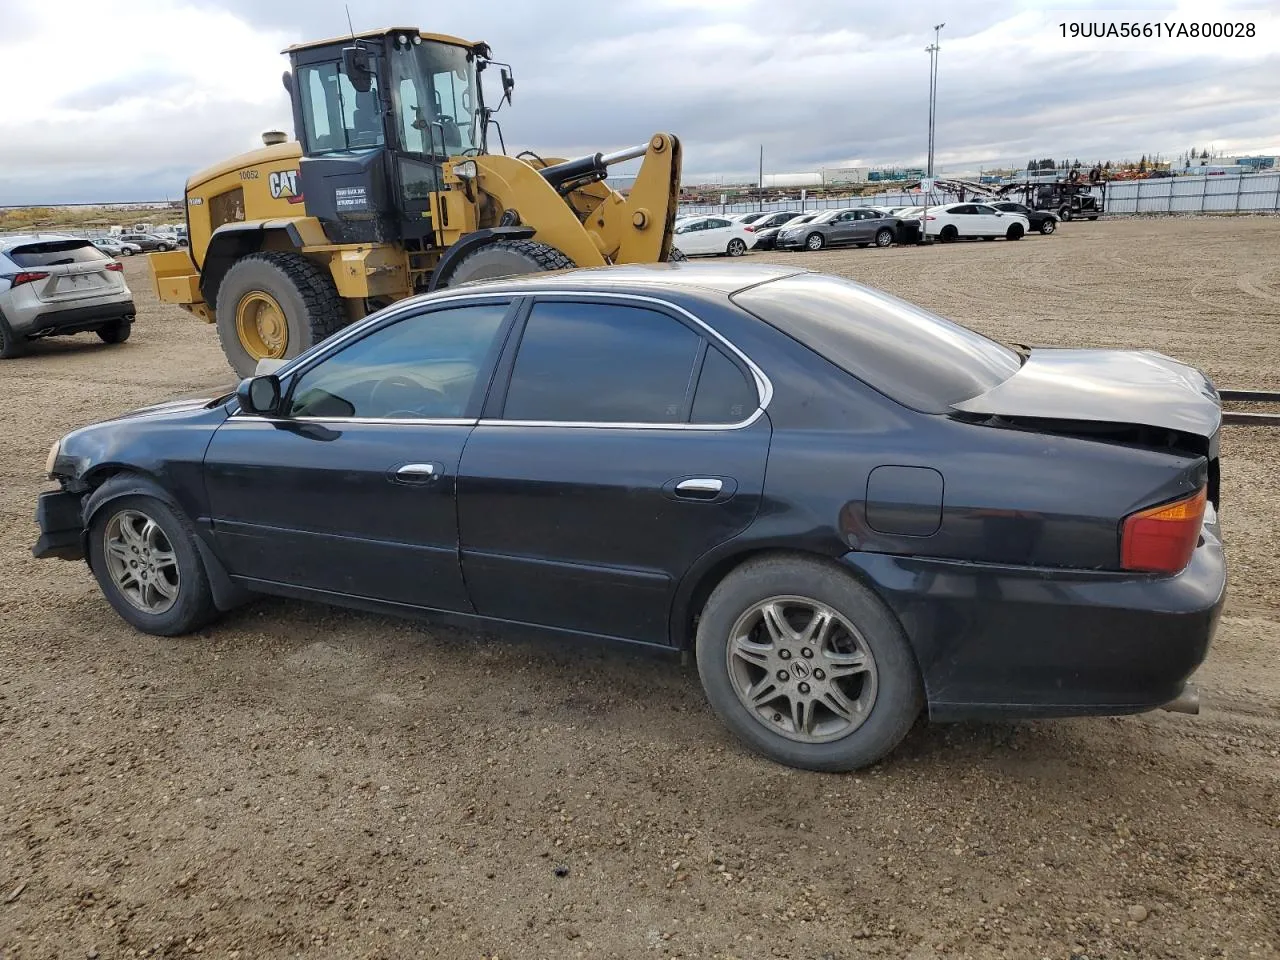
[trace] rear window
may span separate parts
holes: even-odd
[[[1007,379],[1020,368],[1021,359],[1015,351],[967,328],[891,296],[838,277],[804,273],[765,283],[733,295],[734,302],[898,403],[923,412],[944,413],[954,404],[978,396]]]
[[[8,256],[17,265],[23,268],[62,265],[111,259],[86,240],[78,239],[46,241],[18,246],[9,251]]]

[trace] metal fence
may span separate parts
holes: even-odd
[[[1263,213],[1280,212],[1280,172],[1241,175],[1185,177],[1110,182],[1106,186],[1104,210],[1108,214],[1130,214]],[[893,206],[958,202],[960,196],[936,190],[926,197],[918,191],[831,198],[809,198],[805,201],[762,202],[746,201],[723,204],[680,204],[678,214],[683,215],[743,213],[762,210],[769,212],[792,210],[803,212],[855,206]],[[967,196],[969,201],[980,201],[981,197]]]
[[[1262,174],[1165,178],[1108,183],[1106,193],[1105,212],[1109,214],[1124,214],[1251,213],[1280,211],[1280,171]]]

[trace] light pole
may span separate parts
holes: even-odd
[[[935,132],[936,118],[937,67],[940,50],[940,31],[945,26],[945,22],[934,26],[935,34],[935,41],[925,49],[930,55],[930,80],[928,146],[927,175],[931,180],[934,176]]]
[[[925,48],[930,55],[929,125],[928,130],[927,167],[926,180],[929,186],[924,192],[921,214],[920,237],[923,242],[927,237],[926,231],[928,216],[929,196],[933,190],[937,80],[937,64],[940,47],[940,31],[946,24],[941,23],[934,26],[935,32],[935,42]]]

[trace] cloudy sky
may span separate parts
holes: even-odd
[[[1091,4],[1095,11],[1125,9],[1147,20],[1257,19],[1266,38],[1248,43],[1189,41],[1100,49],[1056,34],[1061,9],[1089,14],[1090,0],[1045,4],[1014,0],[625,0],[618,2],[503,0],[427,3],[416,0],[349,0],[356,29],[404,24],[485,41],[516,70],[515,102],[501,114],[508,147],[571,156],[637,144],[658,130],[675,132],[684,142],[686,183],[752,174],[762,145],[767,173],[812,171],[824,166],[921,163],[926,149],[928,54],[933,24],[943,20],[937,158],[941,171],[1016,163],[1035,157],[1122,158],[1160,152],[1169,158],[1193,146],[1240,152],[1280,149],[1280,1],[1148,0]],[[346,33],[344,0],[56,0],[56,4],[0,0],[0,51],[9,93],[0,116],[0,204],[141,200],[179,196],[188,173],[258,144],[263,129],[292,129],[280,52],[288,43]]]

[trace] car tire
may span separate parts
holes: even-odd
[[[726,254],[731,257],[738,257],[743,256],[747,250],[746,242],[739,238],[732,238],[728,243],[726,249]]]
[[[814,252],[821,250],[825,245],[825,237],[820,233],[815,232],[809,234],[805,240],[804,245],[807,250]]]
[[[1055,232],[1056,228],[1056,221],[1051,218],[1046,218],[1041,224],[1038,231],[1043,235],[1049,235]]]
[[[132,322],[124,319],[118,319],[98,328],[95,332],[104,343],[111,344],[118,344],[127,341],[131,333]]]
[[[9,327],[3,316],[0,314],[0,359],[10,359],[18,357],[25,353],[26,342],[25,338],[15,334]]]
[[[130,257],[134,255],[134,251],[130,249],[126,248],[122,248],[121,252],[121,256]]]
[[[256,335],[260,342],[248,345],[264,355],[287,360],[322,341],[345,325],[341,302],[330,273],[304,256],[290,252],[267,252],[247,255],[233,263],[217,289],[215,315],[219,338],[225,355],[238,376],[245,378],[253,375],[260,357],[252,355],[241,336],[251,341]],[[266,313],[276,311],[277,317],[259,318],[251,325],[247,313],[250,303],[261,303]],[[269,327],[265,334],[262,329],[264,322]]]
[[[1014,223],[1009,226],[1006,232],[1005,236],[1007,240],[1014,241],[1022,239],[1024,235],[1024,229],[1020,223]]]
[[[846,771],[868,766],[883,758],[903,740],[925,705],[923,687],[912,649],[896,617],[867,587],[830,562],[798,556],[773,556],[749,561],[729,574],[712,593],[699,617],[695,645],[699,676],[713,711],[747,746],[784,765],[815,771]],[[833,626],[826,640],[809,647],[803,637],[805,612],[830,616]],[[856,655],[862,654],[864,669],[841,678],[825,677],[818,664],[853,666]],[[769,610],[781,610],[787,637],[768,633]],[[781,691],[776,698],[751,703],[751,690],[769,692],[762,679]],[[800,730],[792,705],[806,700],[809,706],[797,715],[807,717],[808,727]],[[826,706],[829,695],[833,705],[845,707],[845,717]],[[749,648],[750,657],[734,655],[734,648]],[[798,679],[802,667],[812,685]]]
[[[875,244],[877,247],[884,248],[891,246],[894,241],[894,235],[892,230],[885,228],[878,231],[875,236]]]
[[[1068,206],[1063,206],[1058,212],[1059,220],[1066,222],[1071,221],[1073,214],[1071,208]]]
[[[200,556],[193,529],[160,488],[138,476],[117,475],[106,482],[131,489],[128,494],[111,497],[93,512],[88,535],[88,559],[93,573],[105,598],[122,618],[142,632],[159,636],[175,636],[190,633],[209,623],[217,614],[208,575]],[[105,484],[91,500],[109,493]]]
[[[957,228],[953,225],[945,225],[942,229],[939,235],[940,239],[944,242],[953,242],[957,240],[959,236]]]

